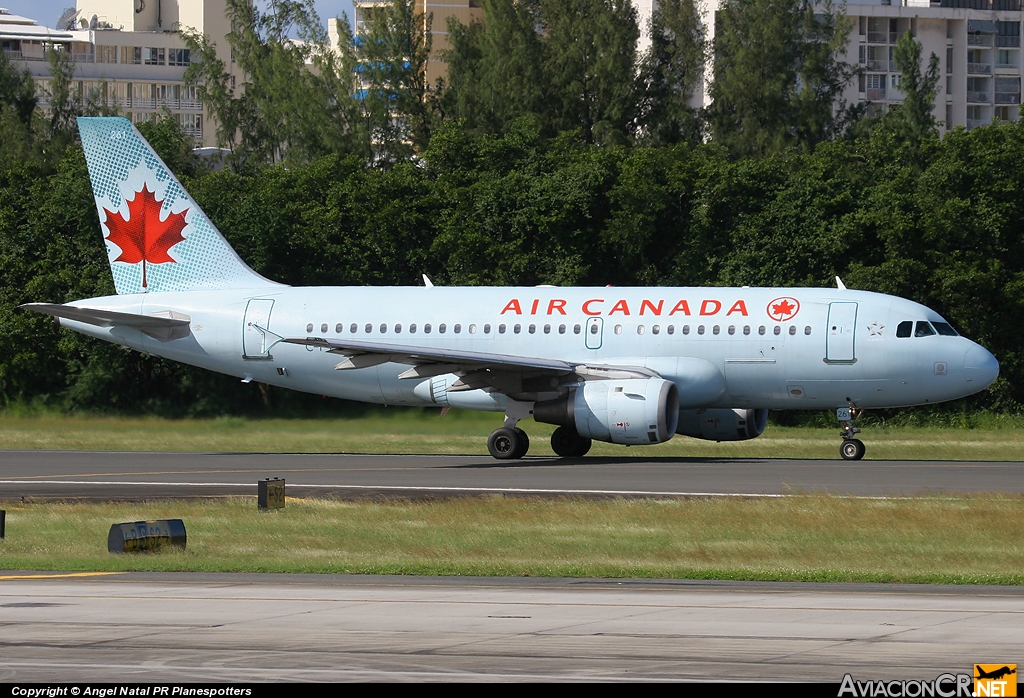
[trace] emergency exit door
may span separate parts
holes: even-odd
[[[829,307],[826,353],[826,361],[832,363],[851,363],[855,361],[855,333],[858,304],[854,302],[832,302]]]

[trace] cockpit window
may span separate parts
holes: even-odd
[[[954,330],[950,324],[943,322],[931,322],[932,326],[935,328],[939,335],[946,336],[958,336],[958,333]]]
[[[914,336],[919,337],[931,336],[936,334],[936,332],[928,322],[924,321],[917,321]]]
[[[902,321],[898,326],[896,332],[896,338],[907,338],[911,336],[913,327],[913,321]]]

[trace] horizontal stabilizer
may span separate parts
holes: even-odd
[[[190,334],[191,318],[187,315],[172,311],[162,311],[146,315],[80,307],[68,305],[39,303],[28,303],[18,307],[31,311],[101,327],[129,327],[134,328],[159,341],[165,342],[186,337]]]

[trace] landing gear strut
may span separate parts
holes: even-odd
[[[504,426],[492,432],[487,441],[488,450],[491,456],[497,459],[504,460],[519,459],[526,455],[530,444],[528,435],[516,425],[520,420],[532,414],[533,408],[533,403],[515,401],[510,399],[507,405]]]
[[[846,460],[861,460],[865,454],[866,448],[863,442],[854,436],[862,431],[854,426],[854,420],[859,418],[861,411],[855,408],[838,408],[836,415],[842,426],[841,436],[844,438],[840,448],[841,457]]]

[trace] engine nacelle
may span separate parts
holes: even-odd
[[[585,438],[625,445],[660,443],[670,439],[675,435],[679,413],[678,389],[673,382],[657,378],[644,379],[606,380],[588,381],[567,396],[556,400],[538,403],[533,407],[535,421],[574,427],[579,434]]]
[[[719,441],[738,441],[751,439],[760,436],[767,426],[768,409],[700,409],[680,411],[677,429],[678,434],[701,439]]]

